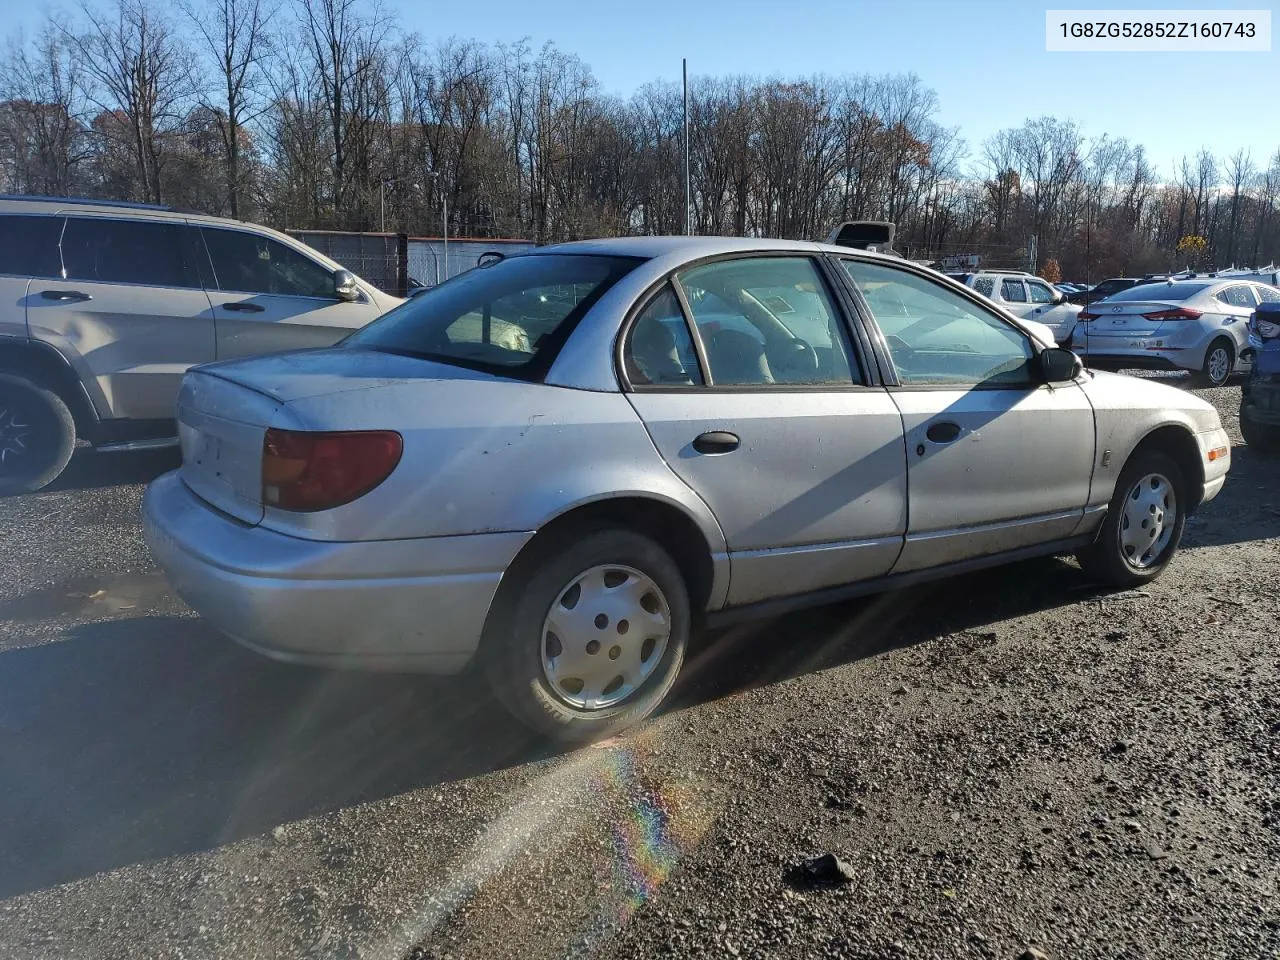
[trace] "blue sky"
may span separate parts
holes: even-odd
[[[1270,0],[1125,2],[1050,0],[588,0],[403,0],[389,4],[405,27],[428,37],[454,35],[506,42],[528,35],[536,45],[548,39],[588,61],[605,90],[624,94],[657,77],[679,80],[681,57],[689,57],[691,74],[752,74],[794,76],[811,74],[914,72],[938,93],[943,124],[960,127],[974,154],[989,134],[1041,114],[1076,120],[1087,136],[1109,133],[1143,143],[1162,174],[1170,173],[1176,158],[1207,145],[1222,157],[1244,146],[1263,164],[1280,146],[1280,57],[1277,53],[1049,53],[1045,51],[1045,8],[1186,9],[1268,7]]]
[[[711,0],[381,0],[405,30],[430,39],[454,35],[495,43],[529,37],[536,47],[548,39],[589,63],[605,91],[626,95],[651,79],[679,80],[681,57],[689,57],[691,74],[800,76],[812,74],[914,72],[939,94],[942,123],[960,128],[974,155],[989,134],[1041,114],[1074,119],[1088,137],[1107,133],[1143,143],[1161,174],[1170,174],[1177,158],[1207,145],[1221,157],[1244,147],[1261,166],[1280,146],[1280,53],[1046,53],[1045,8],[1185,9],[1266,7],[1272,0],[1157,0],[1130,0],[1121,4],[1082,0]],[[32,4],[8,18],[9,27],[35,28],[44,12]]]

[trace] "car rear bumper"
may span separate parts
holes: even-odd
[[[151,552],[179,595],[216,628],[256,651],[285,661],[356,668],[451,673],[463,669],[474,653],[501,576],[532,533],[501,533],[402,540],[338,543],[303,540],[242,523],[212,508],[191,492],[174,471],[149,485],[143,503],[144,533]]]

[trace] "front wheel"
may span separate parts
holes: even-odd
[[[521,722],[561,741],[583,742],[609,736],[646,718],[660,705],[670,691],[681,668],[689,640],[691,617],[688,590],[678,567],[661,545],[640,534],[623,528],[603,528],[543,549],[501,592],[480,653],[487,680],[498,701]]]
[[[1211,343],[1206,353],[1203,367],[1197,377],[1201,386],[1218,387],[1225,385],[1233,372],[1235,364],[1235,351],[1231,342],[1224,338],[1219,338]]]
[[[1132,457],[1121,473],[1105,520],[1095,544],[1077,556],[1086,574],[1118,587],[1132,587],[1154,580],[1167,567],[1179,544],[1184,530],[1188,497],[1182,472],[1170,456],[1155,450],[1144,450]]]
[[[27,493],[41,489],[59,476],[67,466],[74,451],[76,437],[74,419],[65,402],[57,394],[34,382],[14,375],[0,374],[0,495]]]

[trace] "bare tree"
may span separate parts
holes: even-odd
[[[247,127],[264,111],[265,63],[270,51],[269,23],[274,9],[265,7],[262,0],[208,0],[199,8],[190,0],[183,0],[182,8],[203,42],[202,47],[210,62],[211,76],[200,92],[202,102],[210,109],[220,135],[224,152],[227,206],[231,216],[239,219],[245,183],[242,166],[243,140]]]
[[[91,157],[88,132],[80,118],[85,106],[83,79],[75,58],[71,56],[59,30],[47,22],[30,48],[19,38],[11,39],[4,63],[0,67],[0,95],[6,99],[0,105],[0,135],[4,142],[4,154],[10,167],[11,190],[62,196],[73,191],[78,167]]]
[[[115,0],[115,7],[103,13],[86,6],[82,9],[87,26],[81,34],[67,31],[66,38],[95,84],[89,88],[89,99],[104,113],[119,112],[125,123],[103,125],[103,130],[121,129],[127,133],[136,164],[142,198],[158,203],[162,202],[161,158],[163,137],[182,121],[182,104],[188,93],[187,57],[182,42],[169,23],[150,6],[149,0]]]

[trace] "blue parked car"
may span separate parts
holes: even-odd
[[[1262,452],[1280,453],[1280,302],[1265,302],[1259,304],[1250,321],[1249,348],[1254,354],[1254,361],[1249,378],[1243,387],[1240,414],[1240,427],[1246,443]]]

